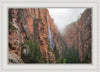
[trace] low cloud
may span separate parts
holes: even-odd
[[[49,12],[51,16],[54,20],[54,22],[56,25],[59,31],[62,32],[64,28],[65,27],[72,22],[79,20],[78,19],[86,8],[48,8]]]

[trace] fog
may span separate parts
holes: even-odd
[[[69,24],[72,22],[77,21],[80,17],[82,13],[83,13],[86,8],[48,8],[50,16],[54,19],[54,22],[58,29],[60,33],[62,33],[64,28]]]

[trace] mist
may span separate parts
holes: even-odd
[[[86,8],[48,8],[50,16],[54,19],[54,22],[58,29],[60,33],[62,33],[65,27],[69,24],[76,21],[80,18],[81,14],[83,13]]]

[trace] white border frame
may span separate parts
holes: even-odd
[[[2,61],[0,62],[2,62],[1,66],[2,66],[1,70],[28,70],[26,69],[33,70],[38,70],[36,69],[41,70],[46,70],[44,69],[49,70],[47,69],[51,70],[49,69],[55,70],[53,69],[62,70],[60,69],[65,70],[71,70],[69,69],[78,70],[97,70],[97,3],[66,3],[62,2],[64,3],[61,3],[57,2],[59,3],[53,2],[35,2],[37,3],[33,2],[33,4],[30,0],[30,2],[27,2],[23,0],[23,2],[19,1],[17,2],[13,1],[9,2],[11,1],[3,1],[1,2],[2,14],[3,15],[2,18],[3,18],[2,23],[3,27],[2,25],[3,29],[2,30],[3,37],[2,35],[3,40],[2,38],[3,45],[2,43],[3,47],[2,45],[2,59],[1,57]],[[8,21],[7,17],[8,7],[13,7],[11,8],[20,7],[30,7],[28,8],[33,7],[92,7],[93,9],[92,8],[93,12],[93,23],[92,27],[93,25],[93,31],[92,29],[93,33],[93,43],[94,41],[93,45],[93,49],[92,47],[93,51],[92,49],[93,55],[93,64],[87,64],[89,65],[85,64],[80,65],[82,64],[70,64],[62,65],[58,64],[48,65],[49,64],[43,65],[45,64],[41,65],[35,65],[37,64],[33,65],[28,64],[26,65],[27,64],[15,65],[7,65],[7,52],[8,54],[7,49],[8,51],[7,46],[7,35],[8,37],[7,33],[8,35],[7,30],[8,29],[7,26]]]

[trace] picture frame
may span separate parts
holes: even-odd
[[[55,1],[51,0],[52,1],[41,0],[43,1],[39,0],[38,1],[36,0],[21,0],[23,1],[17,0],[1,0],[0,3],[0,28],[1,26],[0,35],[0,52],[1,50],[0,55],[0,71],[3,72],[20,72],[18,71],[22,72],[27,71],[25,72],[30,71],[57,71],[62,72],[60,71],[71,72],[99,72],[100,70],[100,65],[99,67],[100,62],[99,61],[100,59],[99,54],[100,56],[99,50],[100,52],[99,45],[99,39],[98,37],[100,36],[99,31],[99,23],[100,23],[99,19],[100,15],[99,16],[100,8],[100,1],[98,0],[87,1],[85,0],[84,1],[80,0],[66,0],[68,1],[63,0],[59,0]],[[64,7],[81,7],[92,8],[93,15],[92,13],[93,18],[92,23],[93,23],[92,27],[93,26],[92,34],[93,38],[92,36],[93,41],[92,44],[93,44],[92,49],[92,64],[65,64],[67,65],[63,64],[25,64],[9,65],[7,62],[8,46],[8,24],[7,26],[8,22],[8,8],[35,8],[38,7],[45,8],[49,7],[53,8],[53,7],[57,8],[56,7],[66,8]]]

